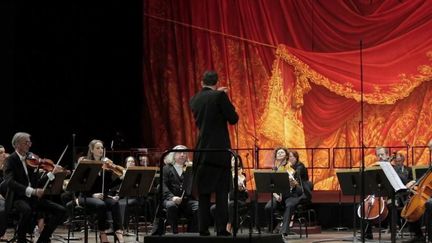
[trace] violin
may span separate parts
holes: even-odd
[[[68,170],[67,170],[60,166],[54,164],[55,163],[51,160],[46,158],[41,158],[37,155],[33,153],[29,152],[31,153],[28,153],[25,159],[27,165],[33,168],[37,168],[41,169],[46,172],[52,172],[56,166],[58,167],[57,171],[63,172],[67,172],[68,174],[72,173]]]
[[[125,170],[125,168],[121,166],[114,164],[114,162],[107,158],[104,158],[102,161],[104,162],[102,166],[103,169],[105,170],[109,170],[113,172],[116,175],[120,177],[122,176]]]
[[[38,168],[43,170],[47,172],[50,172],[54,170],[55,166],[54,162],[52,160],[44,158],[43,159],[36,155],[36,154],[29,152],[26,157],[25,160],[27,165],[34,168]]]

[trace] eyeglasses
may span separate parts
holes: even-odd
[[[24,144],[29,145],[33,144],[32,143],[31,141],[24,141]]]

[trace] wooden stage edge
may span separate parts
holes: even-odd
[[[232,237],[218,237],[214,235],[208,236],[200,236],[196,234],[191,234],[185,233],[183,234],[170,235],[156,236],[144,236],[144,242],[147,243],[203,243],[201,242],[210,243],[229,243],[233,242],[240,243],[244,242],[245,243],[260,243],[264,242],[279,243],[285,243],[280,234],[260,234],[262,235],[252,234],[253,235],[243,234],[238,235],[235,239]]]

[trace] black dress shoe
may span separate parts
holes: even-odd
[[[404,243],[422,243],[426,242],[426,241],[425,237],[421,236],[415,236],[415,237],[409,240],[405,241],[402,242]]]
[[[231,233],[225,230],[223,231],[217,232],[217,236],[231,236]]]
[[[201,236],[210,236],[210,232],[207,230],[205,231],[200,231],[199,234]]]
[[[373,235],[366,234],[364,237],[364,240],[373,240]],[[363,240],[361,236],[359,236],[358,235],[357,240],[362,241]]]

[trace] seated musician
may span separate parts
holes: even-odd
[[[84,206],[89,209],[97,212],[99,236],[101,242],[108,242],[107,231],[110,225],[107,220],[107,212],[111,212],[113,221],[113,229],[115,233],[115,236],[119,242],[124,242],[123,233],[123,226],[121,218],[120,208],[117,197],[110,194],[110,189],[118,185],[120,183],[119,178],[123,176],[116,175],[110,168],[114,167],[113,162],[104,156],[104,149],[103,142],[99,140],[93,140],[89,143],[87,156],[78,159],[78,163],[85,159],[89,160],[102,161],[105,165],[99,174],[90,192],[85,195],[86,199],[82,198],[79,198],[79,204]]]
[[[423,222],[425,222],[427,238],[428,238],[428,242],[432,242],[432,198],[430,198],[424,203],[425,211],[423,216],[423,220],[421,216],[418,220],[417,220],[410,222],[409,223],[409,227],[411,232],[415,233],[415,237],[410,240],[405,242],[425,242],[425,238],[421,229],[422,223]],[[419,183],[421,178],[416,178],[417,181],[412,181],[407,184],[408,188],[412,189],[416,188]],[[432,150],[432,139],[428,142],[428,147],[431,152]],[[413,205],[416,207],[420,207],[423,205]],[[409,201],[407,201],[408,205]],[[417,200],[420,201],[422,200]]]
[[[385,147],[379,146],[375,148],[375,154],[378,161],[379,162],[390,162],[391,158],[389,155],[389,149]],[[373,239],[373,235],[372,226],[374,222],[375,221],[369,220],[369,215],[365,215],[364,225],[365,229],[365,233],[364,238],[368,240],[369,240]],[[383,204],[386,202],[382,201],[381,202],[381,197],[379,197],[378,200],[370,199],[374,201],[371,202],[379,203],[384,202]],[[385,206],[386,205],[380,205],[378,206],[384,208]],[[382,221],[381,222],[386,218],[380,219],[381,218],[377,219]],[[368,196],[365,200],[365,203],[369,198]],[[378,166],[378,163],[373,164]],[[364,205],[368,205],[369,202],[368,202]]]
[[[185,176],[192,176],[192,174],[185,175],[184,171],[186,167],[190,163],[186,152],[172,152],[166,156],[164,161],[166,164],[163,168],[163,206],[167,211],[167,223],[171,225],[173,234],[178,234],[178,217],[180,212],[186,215],[191,223],[191,225],[188,224],[188,232],[198,232],[197,228],[198,212],[198,201],[193,198],[189,189],[184,187],[184,180],[191,180],[191,178],[185,178]],[[186,149],[188,148],[182,145],[177,145],[172,149]]]
[[[271,206],[272,204],[271,199],[265,206],[265,211],[270,223],[277,225],[274,216],[273,218],[273,222],[270,222],[272,212],[276,209],[284,210],[281,232],[284,238],[288,237],[290,223],[292,214],[295,208],[301,201],[301,200],[311,196],[309,194],[312,189],[307,181],[308,181],[308,176],[307,169],[303,163],[299,161],[299,156],[296,150],[288,150],[285,148],[277,148],[274,152],[274,170],[279,171],[293,171],[293,178],[289,182],[291,187],[290,191],[279,194],[274,193],[273,210]]]
[[[248,192],[246,186],[246,175],[244,171],[243,172],[243,167],[240,161],[239,160],[238,171],[238,201],[237,199],[238,204],[238,208],[239,210],[246,207],[248,196]],[[234,187],[232,187],[229,193],[228,212],[228,222],[226,227],[226,231],[232,233],[232,224],[234,216],[234,199],[235,201],[234,194]],[[234,175],[234,171],[235,157],[232,157],[231,162],[231,166],[232,178],[234,179],[235,173]],[[213,218],[215,218],[216,208],[216,204],[215,204],[211,206],[210,210]]]
[[[5,206],[5,199],[7,188],[7,187],[6,183],[2,184],[3,180],[3,168],[5,160],[7,156],[4,146],[0,145],[0,241],[3,241],[7,239],[4,237],[5,231],[6,233],[7,224]]]
[[[65,207],[44,198],[43,199],[44,189],[38,188],[44,181],[45,178],[39,179],[38,171],[26,164],[26,157],[32,144],[29,133],[17,132],[12,139],[12,145],[15,150],[6,160],[5,169],[4,167],[5,176],[4,178],[8,187],[8,194],[6,199],[6,203],[10,202],[13,208],[15,208],[20,215],[17,231],[18,242],[22,243],[26,242],[26,233],[32,230],[28,227],[34,226],[32,218],[32,212],[44,212],[47,217],[46,224],[37,242],[50,242],[50,237],[64,217],[65,211]],[[57,170],[56,166],[53,171],[47,174],[46,179],[54,180]]]
[[[119,202],[122,210],[122,219],[124,219],[124,225],[125,229],[128,226],[130,215],[134,214],[133,213],[137,214],[141,213],[141,209],[145,210],[144,211],[144,216],[148,219],[154,218],[154,199],[148,196],[144,196],[146,197],[137,197],[121,198]],[[137,166],[136,163],[135,159],[133,156],[129,156],[125,159],[126,165],[126,169],[132,166]],[[138,210],[137,212],[134,211]]]

